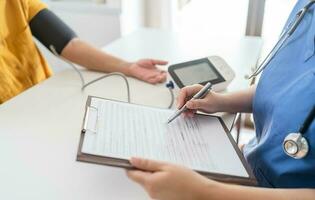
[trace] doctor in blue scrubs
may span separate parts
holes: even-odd
[[[308,7],[303,17],[294,31],[277,50],[271,53],[271,57],[264,68],[258,84],[246,90],[228,94],[209,93],[204,99],[188,101],[186,105],[190,110],[184,113],[192,118],[197,109],[209,113],[218,112],[253,112],[256,130],[256,137],[245,146],[243,150],[246,159],[250,165],[260,187],[249,187],[225,184],[210,180],[186,168],[167,163],[139,158],[133,158],[129,161],[139,170],[131,170],[127,172],[129,178],[143,186],[152,198],[163,200],[205,199],[218,200],[248,200],[292,200],[300,199],[304,200],[315,199],[315,119],[310,114],[315,105],[315,4],[309,4],[310,0],[299,0],[293,10],[284,29],[284,34],[296,21],[297,13],[306,6]],[[283,143],[290,134],[299,132],[301,127],[308,120],[308,125],[303,131],[302,136],[307,142],[309,150],[296,157],[288,155],[284,150]],[[201,85],[192,85],[181,90],[177,103],[179,108],[183,106],[189,98],[201,89]]]

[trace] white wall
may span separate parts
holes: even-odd
[[[81,38],[96,46],[101,47],[106,44],[120,37],[121,33],[120,26],[120,16],[121,10],[118,8],[108,8],[105,4],[83,3],[70,2],[68,3],[59,2],[49,4],[51,10],[55,12],[58,16],[76,32],[79,36]]]
[[[297,0],[266,0],[266,4],[264,21],[263,30],[262,36],[265,42],[264,49],[264,51],[269,51],[277,40],[282,30],[289,15]]]
[[[231,0],[224,1],[220,0],[192,0],[188,5],[183,8],[183,10],[178,13],[176,27],[177,31],[183,34],[192,35],[196,36],[201,35],[211,37],[221,35],[219,36],[225,35],[226,36],[239,37],[244,36],[245,32],[247,16],[248,6],[248,0],[239,0],[235,1]]]
[[[177,0],[146,0],[145,3],[145,16],[146,14],[145,25],[148,27],[165,29],[169,29],[169,30],[173,29],[174,25],[174,17],[176,14],[177,4]]]
[[[121,0],[121,11],[122,9],[121,18],[121,31],[122,35],[126,35],[144,26],[145,26],[145,1],[147,0]]]

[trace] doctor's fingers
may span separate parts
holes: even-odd
[[[127,176],[134,181],[140,184],[141,185],[145,186],[147,181],[152,173],[153,172],[160,171],[162,170],[165,163],[158,161],[151,160],[147,159],[141,158],[132,157],[129,161],[130,161],[131,165],[138,169],[139,170],[128,170],[127,172]]]
[[[194,117],[197,111],[198,110],[192,110],[188,109],[188,110],[184,112],[184,116],[186,117],[190,117],[190,118]]]
[[[186,103],[187,99],[191,97],[197,93],[202,89],[202,85],[196,84],[195,85],[189,86],[187,86],[181,89],[179,94],[177,98],[177,108],[180,108]]]
[[[151,172],[146,172],[138,170],[128,170],[127,173],[128,178],[129,178],[139,184],[143,186],[144,186],[147,181],[147,180],[151,174]]]
[[[209,100],[205,98],[206,99],[199,99],[191,100],[187,102],[186,107],[191,110],[206,110],[208,107],[209,102],[208,104],[208,102]]]
[[[159,171],[163,170],[163,167],[167,165],[169,165],[168,164],[161,161],[152,160],[148,159],[133,157],[130,160],[131,165],[137,168],[138,169],[145,171],[152,172]]]

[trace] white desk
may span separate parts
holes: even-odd
[[[80,82],[78,77],[73,71],[69,70],[54,76],[48,80],[38,85],[0,106],[0,195],[1,199],[50,200],[50,199],[67,200],[72,199],[81,200],[91,199],[95,200],[148,199],[144,191],[138,186],[127,179],[124,170],[108,167],[76,162],[76,157],[85,104],[87,95],[93,95],[122,100],[126,99],[126,95],[124,82],[118,77],[112,77],[88,88],[83,94],[80,90]],[[137,34],[131,35],[119,40],[108,47],[109,51],[121,56],[128,57],[127,51],[131,52],[129,58],[136,58],[151,55],[155,57],[161,52],[160,56],[169,55],[175,56],[176,47],[171,47],[165,34],[139,32],[139,35],[146,34],[155,37],[155,49],[149,48],[145,51],[141,51],[136,47],[145,47],[146,40],[137,40],[137,45],[123,51],[119,52],[119,46],[123,47],[133,42]],[[134,103],[138,103],[162,107],[168,106],[169,101],[169,93],[163,85],[153,86],[130,78],[131,98]],[[240,52],[240,48],[235,50],[239,56],[235,61],[234,66],[246,63],[252,52]],[[99,76],[99,73],[85,72],[84,75],[89,79]],[[166,45],[166,48],[158,49],[160,45]],[[252,43],[260,43],[258,41]]]

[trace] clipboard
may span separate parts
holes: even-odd
[[[101,99],[108,100],[116,102],[125,103],[120,101],[102,98],[99,97],[89,96],[86,103],[86,107],[83,122],[79,144],[78,148],[77,157],[77,161],[96,164],[102,165],[122,168],[127,169],[135,169],[130,163],[128,159],[124,159],[107,156],[94,155],[89,153],[82,152],[82,148],[84,140],[86,136],[87,130],[92,132],[96,132],[95,124],[89,125],[88,122],[89,118],[94,117],[95,113],[97,113],[97,109],[91,105],[92,98],[96,98]],[[239,176],[220,173],[200,171],[201,170],[194,170],[202,175],[206,177],[217,181],[226,183],[244,185],[253,186],[257,185],[257,181],[243,155],[233,138],[229,132],[223,121],[220,117],[207,115],[207,116],[212,117],[218,119],[228,139],[236,153],[248,175],[248,177]]]

